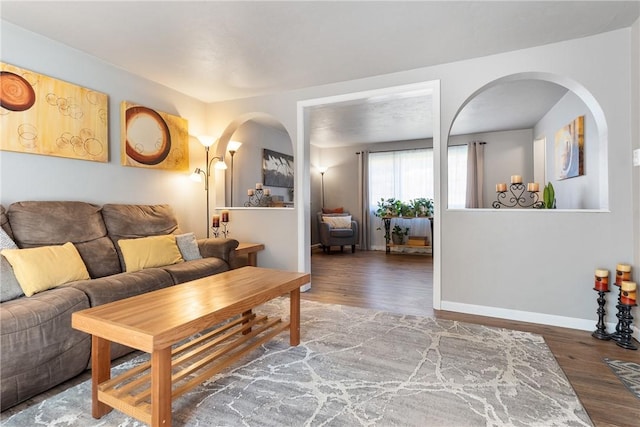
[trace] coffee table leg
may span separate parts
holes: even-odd
[[[171,420],[172,399],[171,395],[172,391],[171,376],[171,347],[154,351],[151,356],[151,423],[153,427],[171,427],[172,419]]]
[[[92,359],[91,363],[92,371],[92,416],[95,418],[100,418],[110,412],[112,408],[106,404],[98,400],[98,387],[100,383],[110,379],[110,369],[111,365],[110,356],[110,341],[94,335],[92,335]]]
[[[290,346],[297,346],[300,342],[300,288],[296,288],[290,292]]]
[[[252,310],[251,309],[242,313],[242,316],[248,316],[252,314]],[[243,335],[246,335],[250,333],[252,329],[250,327],[242,332]],[[243,321],[242,324],[243,325],[249,322],[246,321]]]

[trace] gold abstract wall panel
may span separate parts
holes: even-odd
[[[555,150],[556,178],[560,180],[581,176],[585,174],[584,169],[584,116],[580,116],[556,132],[555,137]]]
[[[188,171],[189,167],[188,136],[188,123],[186,119],[161,112],[146,107],[123,101],[121,105],[121,164],[127,166],[182,171]]]
[[[8,64],[0,62],[0,150],[104,162],[108,162],[108,95]]]

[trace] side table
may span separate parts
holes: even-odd
[[[238,246],[235,250],[235,255],[240,256],[247,255],[248,263],[249,266],[257,266],[257,252],[265,249],[264,244],[243,242],[240,242]]]

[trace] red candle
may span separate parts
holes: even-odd
[[[221,220],[224,224],[225,223],[229,222],[229,211],[225,210],[221,212]]]
[[[595,289],[599,291],[608,291],[608,279],[609,271],[604,269],[597,269],[595,272]]]
[[[212,223],[212,227],[214,227],[216,228],[220,226],[220,216],[218,215],[213,215]]]
[[[616,280],[615,285],[620,286],[623,281],[627,281],[631,280],[631,266],[626,264],[618,264],[616,267]]]

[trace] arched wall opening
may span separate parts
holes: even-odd
[[[292,178],[290,186],[283,187],[279,182],[273,187],[264,182],[263,169],[263,154],[265,149],[280,154],[293,157],[294,147],[289,133],[281,122],[271,115],[260,112],[253,112],[241,115],[228,124],[222,133],[216,145],[214,156],[224,159],[228,169],[215,172],[216,191],[215,206],[231,208],[284,206],[286,202],[290,202],[295,188]],[[258,184],[264,184],[264,189],[268,189],[271,202],[266,206],[267,199],[260,199],[261,205],[255,205],[257,198],[248,196],[248,190],[253,189]],[[241,145],[231,153],[230,148],[232,142]],[[287,203],[287,207],[293,207],[292,203]],[[292,169],[290,177],[294,178]]]
[[[557,209],[607,210],[609,205],[608,174],[608,127],[602,108],[595,98],[584,86],[572,79],[555,74],[538,72],[524,72],[501,77],[481,87],[472,93],[457,110],[448,133],[447,146],[452,147],[476,140],[485,142],[485,178],[483,186],[484,200],[480,208],[491,208],[491,200],[496,198],[495,186],[499,183],[508,181],[512,174],[522,175],[525,183],[534,181],[534,174],[540,181],[540,199],[545,184],[551,181],[556,190]],[[557,170],[560,160],[557,132],[577,117],[583,117],[584,123],[583,169],[584,173],[571,179],[561,176]],[[543,100],[542,95],[554,100],[547,111],[528,124],[524,124],[537,111],[531,106],[537,102],[542,106],[548,99]],[[452,201],[453,196],[447,198],[448,208],[459,208]],[[453,195],[455,190],[450,181],[447,193]],[[544,148],[534,152],[534,141]],[[561,93],[560,99],[554,99],[552,93]],[[549,87],[563,88],[560,92]],[[513,120],[513,125],[508,124],[507,120]],[[505,105],[493,105],[502,101]]]

